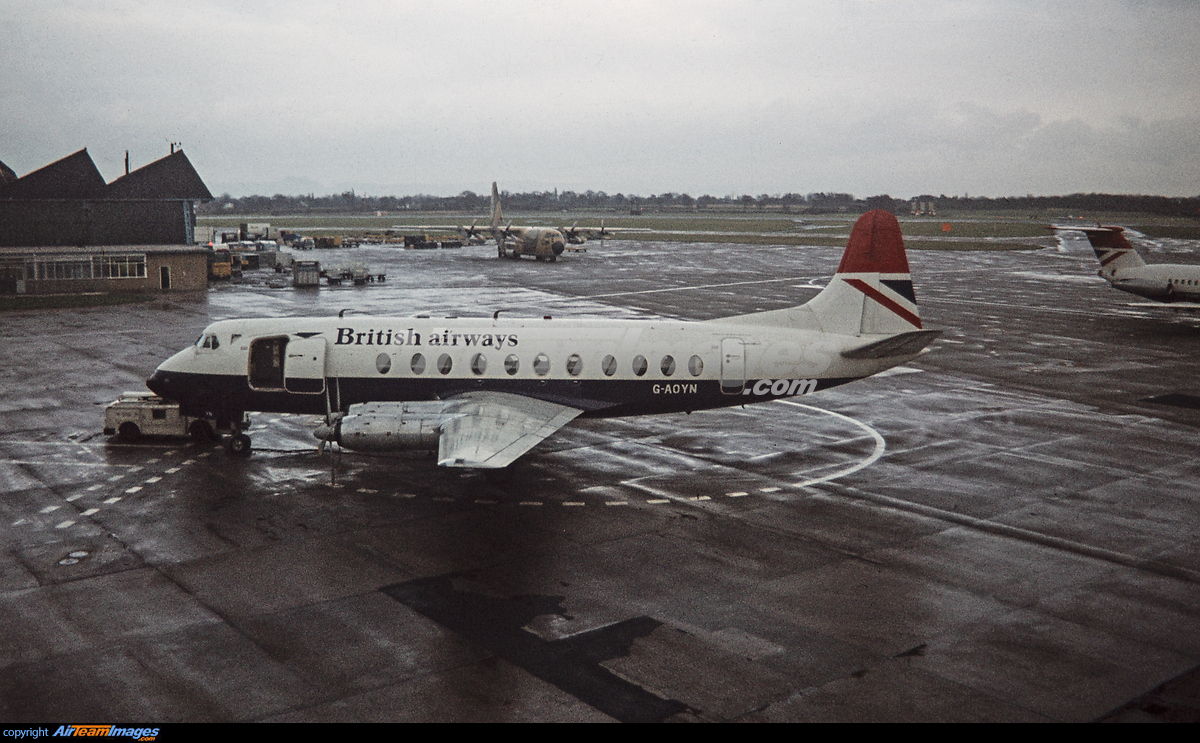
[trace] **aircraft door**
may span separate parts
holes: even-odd
[[[303,339],[290,339],[287,344],[284,371],[284,387],[287,392],[307,394],[319,394],[325,391],[326,377],[325,373],[326,343],[324,338],[315,337]]]
[[[721,343],[722,358],[721,365],[721,390],[723,394],[741,394],[745,384],[745,351],[743,341],[739,338],[724,338]]]

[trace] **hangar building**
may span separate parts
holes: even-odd
[[[110,291],[195,290],[207,287],[207,249],[193,246],[195,231],[195,202],[214,198],[182,151],[172,148],[171,154],[106,184],[85,149],[19,178],[0,162],[0,293],[28,293],[32,294]]]

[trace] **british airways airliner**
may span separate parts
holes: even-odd
[[[208,417],[235,429],[227,444],[231,454],[247,454],[251,444],[242,427],[246,411],[325,415],[325,423],[314,432],[317,438],[352,450],[383,451],[436,448],[440,466],[502,469],[576,417],[607,417],[703,410],[809,394],[866,377],[915,358],[939,332],[923,329],[898,221],[890,212],[872,211],[857,220],[835,276],[814,299],[795,307],[706,321],[646,320],[390,317],[331,317],[225,320],[208,326],[194,345],[166,360],[146,383],[153,392],[179,403],[183,414]]]
[[[1114,288],[1159,302],[1170,303],[1174,308],[1193,310],[1200,307],[1200,265],[1186,264],[1147,264],[1123,235],[1124,227],[1099,226],[1093,227],[1055,226],[1051,229],[1081,231],[1086,234],[1100,264],[1099,275],[1110,283]]]

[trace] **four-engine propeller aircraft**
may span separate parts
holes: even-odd
[[[480,238],[486,235],[496,240],[499,257],[519,258],[523,256],[533,256],[536,260],[554,262],[564,251],[567,244],[582,244],[590,238],[604,238],[619,232],[646,232],[650,231],[633,228],[606,228],[602,220],[600,228],[579,227],[577,222],[570,227],[560,229],[536,226],[514,226],[511,222],[503,226],[502,208],[497,183],[492,183],[490,224],[486,227],[478,227],[473,223],[469,227],[440,225],[413,226],[412,229],[436,230],[455,230],[468,239]]]
[[[916,357],[939,333],[922,328],[899,225],[893,214],[873,210],[857,220],[835,276],[817,296],[800,306],[706,321],[561,319],[386,317],[334,317],[228,320],[207,326],[197,343],[165,361],[147,382],[151,391],[179,403],[183,413],[239,427],[228,443],[231,453],[247,453],[251,442],[241,429],[245,410],[327,415],[315,436],[353,450],[437,449],[440,466],[502,469],[576,417],[603,417],[704,410],[812,393],[866,377]]]
[[[1074,230],[1084,232],[1093,248],[1101,266],[1099,275],[1110,283],[1114,288],[1163,303],[1169,303],[1177,309],[1200,309],[1200,265],[1172,264],[1147,264],[1123,235],[1124,228],[1113,226],[1080,227],[1072,226],[1054,226],[1055,230]]]

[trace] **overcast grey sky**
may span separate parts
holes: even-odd
[[[85,146],[108,181],[122,174],[125,149],[136,167],[167,154],[170,142],[178,141],[214,193],[332,193],[352,188],[362,195],[485,193],[495,179],[507,190],[597,190],[645,195],[670,191],[712,195],[829,191],[905,197],[921,194],[1023,195],[1101,192],[1200,195],[1200,3],[1193,0],[793,0],[486,2],[480,0],[333,2],[99,0],[95,2],[0,0],[0,159],[22,175]]]

